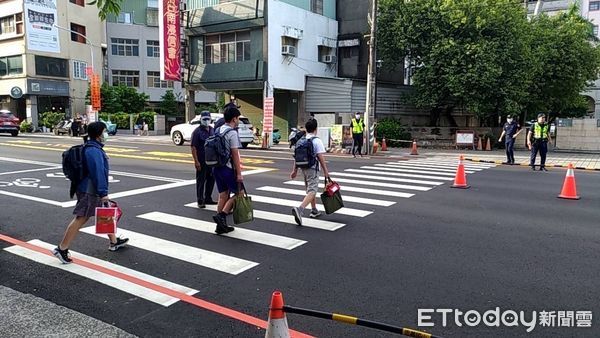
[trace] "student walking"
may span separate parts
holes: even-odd
[[[205,142],[209,137],[214,135],[214,130],[210,125],[211,119],[210,112],[204,110],[201,114],[200,126],[196,128],[192,134],[191,145],[192,157],[193,155],[196,172],[196,184],[197,202],[199,208],[205,208],[206,204],[211,205],[218,204],[212,200],[212,192],[214,188],[215,181],[213,176],[212,169],[207,166],[205,159],[205,152],[204,150]]]
[[[319,170],[322,169],[326,180],[329,178],[329,174],[324,155],[326,151],[322,141],[315,135],[317,130],[318,124],[316,119],[311,119],[305,123],[306,134],[301,139],[296,142],[294,153],[294,165],[290,176],[292,180],[297,176],[298,168],[300,168],[305,181],[306,195],[300,205],[292,209],[292,213],[298,225],[302,225],[302,218],[306,207],[311,204],[311,212],[309,216],[312,218],[320,217],[321,213],[316,207],[316,195],[318,191],[319,179]]]
[[[219,194],[217,209],[217,214],[213,216],[216,226],[215,233],[220,234],[227,233],[233,231],[234,227],[227,225],[226,216],[233,210],[234,196],[231,194],[242,194],[244,193],[240,151],[241,143],[236,129],[239,124],[241,113],[236,107],[229,106],[224,113],[224,120],[225,124],[215,130],[215,140],[222,140],[223,150],[219,156],[225,157],[224,165],[214,167],[213,172]]]
[[[86,224],[90,217],[95,216],[95,208],[109,202],[108,178],[109,174],[109,169],[108,158],[103,149],[104,144],[108,136],[104,123],[98,122],[93,122],[88,127],[88,133],[89,139],[83,148],[83,160],[84,176],[77,186],[76,192],[77,198],[77,203],[73,212],[75,216],[68,226],[66,230],[62,241],[52,252],[62,263],[67,264],[72,262],[69,253],[69,247],[77,235],[81,227]],[[118,238],[113,234],[109,234],[109,251],[116,251],[128,242],[127,238]]]

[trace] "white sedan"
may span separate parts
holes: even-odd
[[[190,122],[176,125],[172,127],[170,134],[172,141],[177,145],[183,145],[187,141],[191,141],[192,133],[200,124],[200,115],[196,115]],[[254,138],[252,130],[252,126],[247,118],[241,115],[238,130],[238,134],[243,148],[245,148],[252,142]],[[223,117],[223,114],[213,114],[211,116],[211,126],[220,118]]]

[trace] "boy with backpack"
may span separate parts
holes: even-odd
[[[213,216],[216,226],[215,233],[220,234],[227,233],[233,231],[234,227],[227,225],[226,215],[233,210],[234,197],[231,194],[243,193],[243,178],[242,174],[240,153],[241,143],[236,129],[239,124],[241,113],[236,107],[230,106],[224,111],[224,118],[225,124],[215,130],[215,135],[207,139],[205,143],[205,160],[208,166],[213,167],[213,173],[219,194],[217,209],[217,214]]]
[[[66,230],[62,241],[52,252],[62,263],[67,264],[72,262],[69,253],[70,244],[74,240],[82,226],[88,221],[90,217],[95,216],[95,209],[109,202],[108,191],[108,180],[109,172],[108,157],[104,151],[103,147],[109,135],[103,122],[93,122],[88,127],[89,140],[83,145],[73,147],[63,153],[63,170],[65,174],[71,181],[71,187],[70,196],[77,195],[77,203],[73,212],[75,216]],[[109,234],[109,251],[116,251],[128,242],[127,238],[118,238],[113,234]]]
[[[319,179],[319,168],[321,167],[326,180],[330,177],[324,156],[326,151],[322,141],[316,136],[317,124],[317,120],[313,118],[306,122],[305,126],[306,134],[295,143],[294,158],[294,166],[290,176],[293,180],[297,175],[298,168],[300,168],[304,178],[307,193],[300,206],[292,208],[292,213],[298,225],[302,225],[302,218],[306,207],[311,204],[312,209],[309,216],[314,219],[322,214],[316,207],[316,195],[318,191]]]

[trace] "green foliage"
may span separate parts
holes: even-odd
[[[149,126],[149,130],[153,130],[154,128],[154,117],[156,114],[156,112],[150,111],[146,111],[139,114],[141,118],[143,118]]]
[[[121,5],[124,0],[93,0],[87,3],[89,5],[96,5],[99,10],[99,15],[98,15],[101,20],[105,20],[108,15],[111,14],[118,15],[121,10]]]
[[[60,112],[48,111],[49,112],[44,112],[39,114],[39,121],[38,125],[40,126],[44,126],[48,128],[52,128],[56,125],[61,121],[65,119],[65,113]]]
[[[411,135],[405,128],[400,121],[393,118],[386,118],[378,121],[376,127],[375,132],[377,140],[381,141],[385,136],[387,145],[395,147],[405,146],[409,143],[399,142],[394,140],[411,140]]]
[[[416,66],[413,77],[416,92],[411,99],[418,107],[429,108],[433,111],[454,106],[464,108],[476,114],[483,123],[497,123],[499,115],[526,111],[532,114],[543,111],[559,114],[566,109],[575,105],[577,98],[588,82],[595,79],[600,69],[599,49],[590,42],[591,24],[579,16],[575,8],[567,13],[551,17],[543,15],[530,21],[527,20],[522,2],[511,0],[421,0],[417,1],[401,0],[381,0],[380,5],[378,41],[378,52],[386,67],[395,67],[403,63],[406,56]]]
[[[26,120],[24,121],[22,121],[20,125],[20,132],[31,132],[33,131],[33,127],[32,123]]]
[[[128,87],[124,85],[115,86],[111,86],[106,83],[104,83],[101,88],[102,112],[104,112],[112,114],[120,112],[124,112],[130,114],[135,114],[144,111],[149,97],[146,93],[138,93],[136,89],[132,87]]]
[[[105,121],[110,121],[113,123],[117,124],[117,129],[130,129],[130,114],[129,114],[121,112],[119,113],[111,114],[105,113],[101,113],[100,112],[99,117]]]
[[[179,109],[179,105],[177,99],[172,90],[167,90],[163,96],[161,96],[160,110],[163,115],[170,116],[179,116],[180,114]]]

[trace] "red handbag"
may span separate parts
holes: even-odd
[[[101,207],[97,207],[95,211],[95,226],[96,234],[115,234],[117,229],[117,224],[120,219],[122,215],[122,211],[120,207],[118,207],[117,202],[111,201],[105,204],[106,206]]]
[[[326,180],[328,180],[325,189],[326,194],[331,197],[332,196],[336,193],[340,191],[340,187],[338,183],[331,180],[331,178],[327,178]]]

